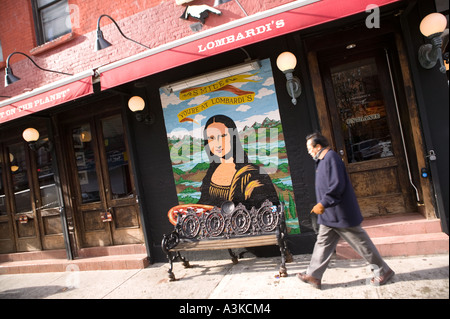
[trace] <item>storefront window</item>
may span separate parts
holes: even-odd
[[[80,186],[81,196],[81,203],[88,203],[100,201],[99,187],[95,163],[95,157],[92,142],[92,137],[89,123],[77,127],[72,130],[73,145],[77,169],[79,186]]]
[[[352,163],[393,156],[393,152],[391,142],[391,137],[386,116],[386,109],[380,85],[376,62],[374,58],[369,58],[331,68],[331,74],[337,106],[341,122],[341,126],[343,131],[348,162]]]
[[[14,197],[16,208],[16,213],[24,213],[32,211],[31,200],[31,195],[28,180],[28,173],[25,155],[24,143],[11,144],[8,149],[9,153],[10,166],[12,179],[14,193]]]
[[[40,148],[37,152],[37,174],[41,197],[41,201],[42,208],[47,208],[58,207],[59,205],[54,177],[51,152],[50,152],[44,148]],[[46,138],[42,138],[45,140]]]
[[[131,185],[128,163],[128,156],[125,145],[124,132],[121,117],[119,116],[115,116],[102,120],[103,135],[107,161],[110,183],[111,194],[113,199],[126,197],[131,195],[133,195]]]

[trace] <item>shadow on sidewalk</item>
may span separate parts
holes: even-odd
[[[72,290],[74,288],[63,287],[65,286],[52,285],[54,286],[43,286],[27,287],[8,290],[0,292],[0,299],[42,299],[55,294],[62,293]]]
[[[385,285],[393,284],[399,282],[408,282],[426,280],[443,280],[449,278],[448,267],[440,267],[429,269],[412,271],[412,272],[401,273],[397,272]],[[350,281],[343,283],[332,283],[334,284],[326,283],[322,283],[322,290],[335,288],[342,287],[350,287],[363,286],[368,285],[368,281],[371,278],[360,278],[356,280]]]

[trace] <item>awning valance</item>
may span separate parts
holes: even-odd
[[[92,77],[94,72],[90,70],[55,82],[31,91],[0,102],[0,124],[28,115],[53,107],[58,105],[93,93]]]

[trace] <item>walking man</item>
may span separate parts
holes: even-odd
[[[322,277],[334,252],[340,237],[348,242],[350,246],[370,264],[374,275],[370,282],[373,285],[383,285],[394,275],[394,271],[386,264],[366,232],[360,225],[363,219],[356,197],[344,164],[339,155],[329,148],[329,144],[326,138],[319,133],[314,133],[306,137],[308,152],[316,162],[315,188],[317,204],[313,207],[311,213],[318,214],[319,231],[309,266],[305,273],[300,273],[296,276],[302,281],[320,289]]]

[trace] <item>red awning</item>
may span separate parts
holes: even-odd
[[[228,23],[141,53],[137,55],[109,64],[98,69],[101,76],[101,89],[104,90],[169,69],[234,49],[327,22],[366,11],[369,5],[383,6],[400,0],[354,0],[350,1],[336,0],[301,0],[289,3],[285,5]]]
[[[0,124],[28,115],[44,110],[69,101],[88,95],[93,93],[93,88],[92,79],[93,71],[88,71],[50,84],[27,93],[22,94],[4,101],[0,102]]]

